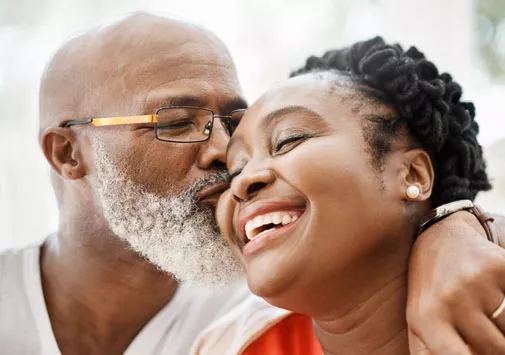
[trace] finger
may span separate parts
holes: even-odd
[[[505,312],[503,312],[497,318],[492,320],[493,322],[505,337]]]
[[[496,288],[495,289],[489,288],[487,290],[481,288],[483,299],[483,312],[495,325],[500,331],[505,336],[505,296],[504,292],[500,289]]]
[[[459,331],[468,344],[474,352],[480,355],[505,354],[505,338],[501,332],[486,314],[478,312],[466,316],[462,326]]]
[[[505,334],[505,300],[504,296],[502,292],[501,293],[500,291],[499,296],[501,299],[501,303],[490,311],[485,312],[490,315],[491,320],[502,333],[503,334]],[[500,314],[497,314],[495,318],[492,318],[496,311]],[[494,305],[498,304],[495,300]],[[496,297],[492,297],[496,300],[498,298]],[[491,300],[490,303],[492,303]]]
[[[417,335],[422,345],[418,343],[413,345],[418,346],[422,350],[422,346],[428,349],[429,353],[423,352],[418,353],[423,355],[427,354],[434,355],[473,355],[458,332],[451,326],[448,323],[440,321],[436,323],[433,319],[425,323],[417,328],[421,331],[412,331],[413,335]]]
[[[411,355],[432,355],[428,348],[426,346],[417,335],[415,335],[409,328],[408,335],[409,347],[409,351]]]

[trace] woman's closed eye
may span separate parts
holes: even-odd
[[[274,148],[274,154],[283,154],[288,152],[297,146],[304,141],[311,137],[308,133],[295,133],[285,137],[277,139]]]

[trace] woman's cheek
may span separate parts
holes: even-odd
[[[233,237],[235,233],[233,226],[233,219],[235,206],[235,202],[233,200],[231,189],[227,189],[221,196],[217,204],[216,213],[216,219],[218,223],[219,229],[222,235],[228,243],[232,244]]]
[[[333,136],[308,140],[284,155],[276,158],[272,167],[290,184],[307,196],[318,196],[322,194],[341,193],[344,187],[348,192],[355,189],[351,186],[358,184],[360,178],[368,178],[369,167],[365,156],[351,139],[336,140]]]

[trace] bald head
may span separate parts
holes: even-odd
[[[67,121],[104,117],[129,116],[154,114],[161,107],[187,104],[210,109],[217,113],[227,113],[245,106],[232,59],[224,44],[213,34],[197,26],[145,13],[136,13],[116,22],[95,28],[69,41],[55,55],[47,67],[42,78],[40,94],[40,141],[45,155],[57,174],[72,182],[94,172],[93,139],[106,139],[106,144],[115,146],[118,163],[131,173],[131,177],[136,181],[152,187],[152,191],[163,195],[177,191],[181,191],[203,175],[206,169],[218,159],[220,167],[224,165],[224,153],[228,138],[217,127],[212,134],[215,138],[205,144],[187,145],[183,153],[178,145],[156,142],[153,126],[125,125],[108,127],[80,126],[58,129],[59,125]],[[184,167],[179,170],[175,169],[172,162],[181,163],[181,154],[185,156]],[[168,175],[164,160],[169,158],[172,170]],[[140,138],[138,134],[150,128],[150,133]],[[200,171],[187,170],[196,165]],[[167,155],[166,150],[173,151],[173,156]],[[178,182],[169,182],[171,177]],[[76,164],[79,157],[82,164]]]
[[[227,67],[234,72],[233,62],[224,44],[213,34],[199,27],[185,23],[144,13],[136,13],[109,25],[96,28],[71,40],[60,49],[48,65],[42,77],[40,95],[40,124],[41,134],[48,127],[57,125],[65,121],[93,117],[128,115],[130,112],[142,110],[149,91],[165,82],[167,70],[171,72],[170,81],[187,79],[189,75],[199,75],[198,70],[191,70],[190,66],[199,62],[211,71],[218,67]]]
[[[53,168],[53,180],[60,209],[60,227],[70,239],[80,243],[79,236],[87,238],[87,244],[96,242],[101,249],[106,235],[113,241],[123,240],[140,255],[182,279],[206,280],[210,283],[236,273],[237,265],[223,239],[217,234],[212,208],[216,201],[208,187],[226,181],[225,161],[226,149],[231,132],[221,117],[210,121],[209,138],[204,141],[182,144],[158,140],[156,124],[151,123],[110,126],[78,125],[67,127],[58,127],[62,122],[92,118],[156,114],[158,108],[170,106],[193,106],[212,111],[221,116],[245,107],[233,62],[226,48],[215,36],[195,26],[147,14],[136,14],[115,23],[95,29],[70,41],[60,49],[48,66],[42,80],[40,96],[41,146],[46,158]],[[176,122],[191,128],[194,109],[181,108],[171,111]],[[113,242],[109,245],[113,255],[126,244]],[[188,116],[179,117],[181,110]]]

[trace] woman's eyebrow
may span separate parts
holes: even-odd
[[[262,128],[265,128],[272,124],[276,120],[286,115],[296,113],[304,113],[309,115],[307,116],[316,119],[323,119],[320,115],[314,111],[304,106],[292,105],[294,106],[289,106],[276,110],[272,112],[267,115],[262,119],[260,124]]]

